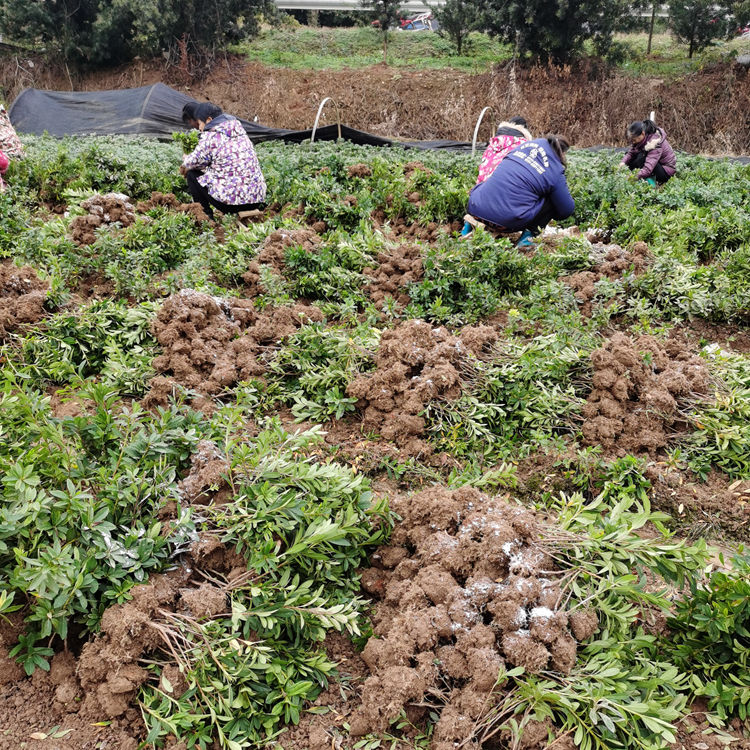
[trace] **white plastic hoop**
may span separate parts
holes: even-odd
[[[337,103],[330,97],[325,97],[320,103],[312,130],[310,142],[313,143],[315,139],[316,132],[318,127],[319,121],[324,105],[329,101],[333,103],[336,110],[338,133],[338,139],[341,139],[341,124],[340,111]]]
[[[485,114],[488,110],[492,110],[492,106],[485,106],[482,110],[477,120],[473,135],[472,144],[472,156],[475,154],[477,139],[479,131],[483,118]]]

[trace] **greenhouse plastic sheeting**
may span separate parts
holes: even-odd
[[[12,123],[18,132],[36,134],[48,133],[59,137],[73,135],[142,135],[169,138],[172,132],[187,130],[181,118],[183,106],[194,99],[161,83],[131,89],[84,92],[68,92],[27,89],[21,92],[10,107],[9,114]],[[386,146],[398,145],[413,148],[470,150],[472,144],[445,140],[437,141],[398,141],[380,137],[341,124],[341,137],[352,142],[365,145]],[[277,140],[298,144],[311,138],[312,130],[290,130],[267,127],[240,119],[252,142]],[[315,140],[337,140],[339,133],[339,125],[328,125],[317,128]]]

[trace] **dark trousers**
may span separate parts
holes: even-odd
[[[634,170],[641,170],[645,164],[646,158],[646,151],[638,151],[631,159],[628,165],[629,169]],[[670,179],[671,175],[667,174],[663,167],[660,163],[657,163],[651,175],[658,183],[663,184],[667,182]]]
[[[202,173],[197,170],[190,170],[186,173],[187,187],[188,191],[195,202],[200,203],[207,215],[212,219],[214,207],[224,213],[236,213],[264,207],[265,203],[237,204],[226,204],[219,201],[212,197],[206,188],[199,183],[198,178]]]
[[[537,235],[552,220],[562,218],[557,213],[552,203],[549,199],[545,199],[541,209],[522,229],[530,231],[533,235]]]

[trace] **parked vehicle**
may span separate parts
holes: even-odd
[[[401,19],[400,24],[400,30],[407,31],[433,31],[438,29],[438,23],[434,18],[432,13],[427,12],[408,19]]]

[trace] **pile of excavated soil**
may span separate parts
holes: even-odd
[[[200,223],[212,221],[199,203],[182,203],[171,193],[165,193],[153,191],[149,200],[137,202],[136,209],[139,213],[144,213],[156,207],[164,207],[173,209],[179,212],[188,214],[194,218],[196,222]]]
[[[135,209],[127,195],[112,192],[104,194],[97,194],[81,203],[81,207],[87,211],[85,215],[77,216],[71,221],[70,228],[72,239],[81,246],[94,244],[96,237],[95,230],[116,223],[124,227],[131,225],[136,220]]]
[[[148,583],[132,588],[130,601],[110,607],[103,614],[99,634],[85,643],[78,658],[69,652],[60,652],[53,657],[49,674],[38,668],[30,679],[24,679],[17,664],[3,659],[0,685],[0,748],[58,748],[62,750],[79,750],[109,747],[121,750],[136,750],[144,735],[144,725],[134,702],[138,690],[150,676],[140,661],[148,655],[168,653],[169,622],[164,613],[176,613],[200,620],[227,612],[227,591],[204,581],[199,584],[191,580],[191,566],[222,572],[229,578],[247,570],[243,560],[212,537],[205,537],[194,543],[189,554],[190,566],[181,566],[167,574],[150,576]],[[188,686],[176,663],[171,662],[164,669],[173,697],[179,697]],[[55,738],[43,738],[54,727],[58,727]],[[8,639],[8,645],[18,637],[17,629]],[[0,646],[6,647],[0,632]]]
[[[608,244],[597,243],[592,245],[590,257],[594,265],[593,270],[582,271],[560,279],[573,289],[574,294],[580,305],[581,314],[589,318],[592,311],[592,303],[596,294],[596,284],[604,278],[613,281],[621,278],[625,273],[630,272],[634,276],[641,275],[650,262],[651,256],[647,245],[643,242],[636,242],[629,251],[615,244]]]
[[[316,251],[322,240],[318,233],[312,229],[280,229],[272,232],[267,236],[256,258],[249,263],[247,271],[243,274],[242,278],[248,286],[248,294],[254,297],[266,291],[261,282],[261,266],[268,266],[274,274],[282,274],[285,264],[285,252],[288,248],[298,246],[311,253]]]
[[[437,399],[454,400],[460,396],[462,389],[460,372],[461,364],[480,356],[486,349],[497,341],[498,336],[495,330],[486,326],[466,327],[457,338],[442,327],[434,328],[423,320],[410,320],[382,334],[375,360],[375,372],[356,378],[347,388],[347,395],[358,399],[357,406],[363,413],[363,427],[365,431],[375,431],[385,440],[393,442],[407,455],[431,454],[431,446],[419,437],[424,433],[425,421],[420,415],[430,401]]]
[[[591,356],[593,368],[593,389],[583,409],[584,421],[582,428],[584,442],[589,445],[600,445],[607,451],[615,451],[618,455],[644,453],[653,454],[667,445],[670,433],[680,421],[679,406],[690,398],[707,392],[709,387],[709,375],[701,359],[687,350],[681,342],[673,339],[662,342],[648,335],[632,339],[621,333],[616,333],[601,348],[594,351]]]
[[[152,331],[163,351],[152,362],[158,375],[152,379],[150,391],[143,399],[147,408],[166,405],[179,385],[195,393],[192,403],[196,409],[209,412],[213,409],[212,398],[239,381],[261,375],[265,372],[265,366],[259,359],[261,353],[292,333],[304,323],[322,320],[322,314],[317,308],[301,304],[257,311],[249,299],[219,298],[185,288],[166,300],[152,325]]]
[[[396,497],[390,506],[403,520],[395,529],[389,545],[380,548],[372,558],[374,566],[363,571],[362,587],[379,601],[374,613],[374,633],[361,654],[372,675],[364,682],[361,705],[350,718],[352,736],[386,730],[403,709],[415,724],[427,716],[426,702],[435,704],[432,710],[440,713],[433,734],[432,750],[452,750],[457,746],[479,748],[472,738],[477,724],[489,710],[498,673],[504,667],[522,666],[531,674],[546,669],[568,674],[576,662],[577,642],[587,639],[598,630],[598,615],[589,609],[569,613],[559,606],[563,597],[554,563],[539,542],[540,526],[533,512],[467,488],[452,491],[436,487],[408,497]]]
[[[422,250],[418,245],[408,244],[400,244],[388,251],[379,253],[377,257],[379,264],[376,268],[367,267],[363,270],[363,274],[371,279],[366,289],[372,301],[378,309],[383,309],[385,300],[390,297],[395,301],[396,305],[401,308],[407,305],[411,300],[405,288],[411,283],[420,281],[423,275]]]
[[[48,283],[40,280],[33,268],[26,266],[18,268],[10,261],[5,261],[0,264],[0,342],[5,340],[9,334],[15,331],[21,326],[37,322],[45,316],[44,305],[47,295]]]

